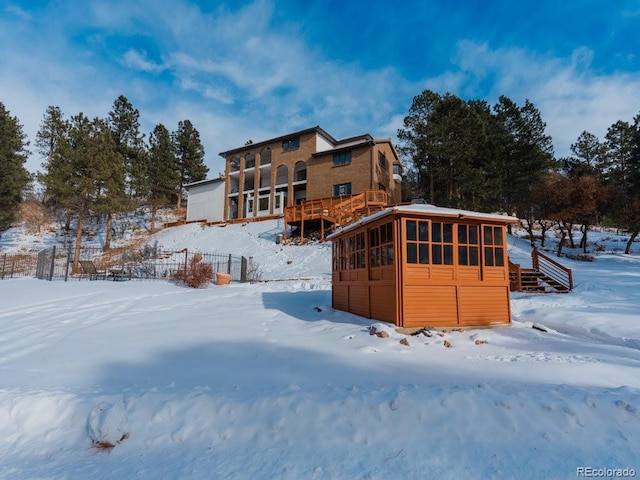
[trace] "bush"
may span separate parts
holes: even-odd
[[[172,275],[172,279],[185,284],[190,287],[195,288],[200,288],[212,282],[215,276],[213,266],[202,261],[202,255],[196,254],[185,268],[182,268]]]

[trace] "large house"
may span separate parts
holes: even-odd
[[[337,140],[321,127],[317,126],[260,142],[252,143],[220,153],[226,160],[224,183],[223,208],[211,208],[217,211],[215,215],[205,214],[202,208],[192,209],[192,215],[188,213],[187,220],[225,221],[244,218],[249,219],[283,214],[285,207],[299,204],[304,201],[343,195],[354,195],[370,190],[386,190],[389,203],[399,203],[401,199],[401,164],[396,151],[390,139],[375,139],[368,134]],[[209,188],[215,188],[217,193],[204,202],[218,201],[221,191],[221,182],[214,182],[189,185],[189,205],[203,205],[200,196],[210,195]]]

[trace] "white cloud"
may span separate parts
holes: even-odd
[[[164,65],[155,63],[148,59],[146,52],[141,52],[130,48],[123,56],[124,64],[130,68],[140,70],[151,73],[160,73],[166,68]]]
[[[23,20],[29,21],[32,20],[32,14],[27,11],[16,5],[9,5],[4,8],[5,12],[13,15]]]

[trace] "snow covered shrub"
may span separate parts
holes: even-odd
[[[263,273],[261,268],[257,262],[253,258],[249,258],[248,263],[247,261],[246,279],[248,282],[253,283],[262,281],[263,277]]]
[[[190,287],[195,288],[200,288],[212,282],[215,276],[213,267],[211,264],[203,262],[201,254],[196,254],[186,266],[180,269],[173,274],[172,279],[185,284]]]

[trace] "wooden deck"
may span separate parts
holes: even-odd
[[[301,238],[304,242],[305,225],[321,231],[321,239],[324,241],[326,231],[336,226],[345,226],[373,213],[384,209],[388,204],[388,197],[387,192],[380,190],[367,190],[359,194],[330,197],[321,199],[305,201],[298,205],[286,207],[284,215],[285,225],[297,226],[301,227]],[[285,243],[287,240],[287,231],[285,227]]]

